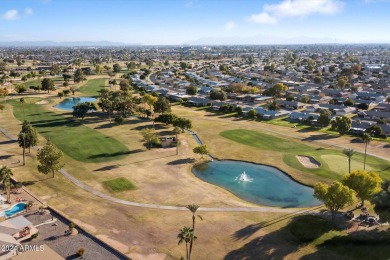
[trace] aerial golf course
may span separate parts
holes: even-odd
[[[147,150],[139,130],[153,127],[152,121],[136,117],[127,118],[123,125],[116,126],[105,116],[98,112],[82,120],[73,118],[71,112],[57,109],[53,106],[61,101],[58,97],[43,97],[25,98],[24,105],[16,99],[7,101],[7,109],[1,113],[0,124],[9,132],[16,136],[24,119],[32,123],[40,135],[40,145],[44,144],[44,139],[49,138],[64,154],[65,170],[84,184],[96,190],[124,200],[147,203],[180,206],[194,202],[203,207],[254,207],[258,206],[238,198],[222,188],[203,182],[191,173],[192,158],[199,162],[201,157],[192,153],[192,148],[197,145],[194,139],[186,133],[178,135],[181,142],[178,156],[174,148]],[[194,130],[209,148],[212,155],[219,159],[241,160],[275,166],[282,170],[301,183],[312,185],[319,181],[329,182],[340,179],[342,175],[348,172],[348,162],[341,149],[330,144],[311,142],[269,131],[270,125],[216,116],[202,110],[195,110],[179,106],[172,106],[173,112],[192,119]],[[174,212],[142,209],[107,202],[77,187],[58,172],[53,180],[37,172],[36,167],[35,151],[31,151],[27,159],[27,167],[19,167],[16,178],[27,183],[29,188],[49,203],[75,219],[96,235],[118,246],[121,250],[131,253],[136,247],[132,242],[130,246],[126,241],[148,241],[152,240],[159,244],[160,250],[168,255],[180,255],[181,248],[166,248],[174,242],[165,239],[161,233],[169,234],[174,241],[177,230],[187,219],[187,212]],[[244,239],[234,232],[254,222],[267,223],[287,213],[247,212],[200,212],[205,220],[199,224],[199,234],[210,231],[221,237],[221,241],[203,237],[196,242],[198,258],[206,257],[211,247],[217,257],[223,258],[229,248],[249,249],[255,241],[249,237],[257,232],[268,234],[283,237],[283,233],[279,229],[286,228],[286,222],[279,222],[263,230],[255,229],[248,236],[249,240]],[[367,155],[366,168],[378,172],[382,178],[390,178],[389,161]],[[85,82],[77,96],[94,96],[105,79],[99,80]],[[303,166],[297,159],[297,155],[311,156],[320,163],[320,167],[311,169]],[[14,144],[6,144],[4,151],[13,155],[9,160],[16,160],[22,151]],[[359,152],[353,158],[351,164],[352,169],[363,169],[364,153]],[[169,135],[172,129],[168,126],[156,125],[156,131],[162,135]],[[300,254],[316,253],[315,245],[309,243]],[[319,242],[338,234],[334,233],[319,234],[315,244]],[[362,151],[364,147],[362,143],[352,143],[353,148]],[[137,234],[129,234],[123,230],[137,229]],[[43,99],[48,100],[48,104],[35,104]],[[116,226],[106,220],[116,221]],[[232,251],[232,254],[240,255],[238,251]],[[236,239],[231,239],[231,235],[236,235]],[[270,245],[270,250],[278,245]],[[6,141],[2,135],[1,143]],[[343,136],[340,142],[346,142]],[[95,217],[91,218],[91,211]]]

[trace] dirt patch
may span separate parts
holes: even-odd
[[[316,160],[312,157],[307,156],[303,156],[297,155],[296,157],[298,160],[304,167],[309,168],[319,168],[321,164]]]
[[[119,241],[114,240],[105,235],[97,235],[96,237],[100,239],[110,245],[116,249],[121,252],[127,252],[129,250],[128,246],[119,242]]]
[[[46,100],[41,100],[41,101],[34,103],[40,105],[44,105],[50,103]]]
[[[153,260],[162,260],[166,259],[166,255],[164,254],[158,253],[150,254],[146,255],[137,253],[132,253],[128,255],[131,259],[136,259]]]
[[[94,226],[87,224],[77,219],[72,219],[75,224],[84,228],[90,232],[95,233],[97,230]]]

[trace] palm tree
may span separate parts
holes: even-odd
[[[6,190],[7,194],[7,203],[10,203],[10,189],[12,184],[11,182],[11,178],[13,175],[11,169],[6,166],[5,166],[0,169],[0,181],[3,185]]]
[[[349,174],[351,171],[351,159],[356,152],[355,150],[351,149],[344,149],[343,151],[343,155],[344,153],[348,158],[349,170]]]
[[[386,101],[388,106],[388,110],[390,113],[390,97],[389,95],[386,99]]]
[[[193,204],[191,205],[187,205],[186,208],[190,210],[192,213],[192,228],[194,235],[195,233],[195,214],[199,207],[199,205]],[[189,254],[189,258],[187,259],[190,259],[192,251],[193,244],[193,240],[192,239],[190,243]],[[199,214],[198,217],[202,220],[203,220],[201,216]]]
[[[23,166],[25,166],[25,157],[26,141],[26,133],[22,132],[20,132],[18,138],[19,146],[23,148]]]
[[[366,161],[366,154],[368,142],[369,144],[370,142],[372,139],[372,138],[368,133],[364,133],[361,139],[364,144],[365,142],[365,149],[364,164],[364,169],[365,171]]]
[[[23,113],[23,118],[25,122],[25,112],[24,108],[25,100],[24,98],[20,98],[20,100],[19,100],[22,105]]]
[[[196,236],[194,236],[194,230],[189,227],[184,226],[181,230],[180,228],[180,232],[177,237],[179,239],[178,244],[179,245],[184,242],[185,242],[186,246],[186,259],[189,260],[190,260],[190,253],[188,245],[192,243],[192,241],[196,239]]]

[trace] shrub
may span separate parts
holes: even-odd
[[[71,231],[75,228],[75,224],[74,223],[70,223],[69,226],[69,230]]]
[[[31,238],[32,239],[33,239],[37,238],[39,233],[36,233],[32,235]]]
[[[83,256],[85,252],[85,249],[84,248],[80,248],[77,252],[77,253],[79,256]]]

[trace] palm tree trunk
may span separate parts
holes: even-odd
[[[189,254],[189,258],[188,259],[190,260],[191,255],[192,251],[193,242],[195,235],[195,216],[193,213],[192,220],[193,224],[192,225],[193,233],[193,237],[190,242]]]
[[[348,159],[349,165],[349,174],[351,171],[351,158]]]
[[[54,178],[54,174],[55,172],[56,171],[52,170],[52,178]]]
[[[189,256],[188,243],[187,241],[186,244],[186,259],[189,260],[190,259]]]
[[[10,203],[10,185],[8,185],[6,189],[7,195],[7,202]]]
[[[23,147],[23,167],[25,164],[25,147]]]

